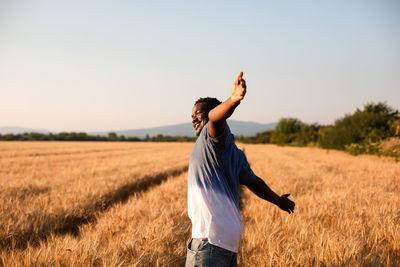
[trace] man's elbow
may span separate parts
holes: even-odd
[[[249,189],[253,192],[254,192],[258,191],[256,190],[259,189],[260,185],[260,180],[262,181],[258,176],[255,180],[245,186],[249,187],[247,188]]]
[[[209,112],[208,117],[209,121],[215,123],[219,121],[218,118],[218,117],[214,109]]]

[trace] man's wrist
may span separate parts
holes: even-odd
[[[273,199],[272,203],[278,206],[279,206],[280,202],[280,195],[279,197],[276,193],[273,197]]]
[[[241,100],[234,100],[233,96],[232,96],[228,99],[231,101],[232,105],[236,106],[239,105]]]

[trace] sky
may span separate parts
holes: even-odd
[[[370,102],[384,101],[395,109],[400,109],[400,1],[393,0],[335,1],[92,1],[15,1],[1,0],[0,8],[0,126],[17,126],[58,131],[104,131],[152,127],[189,122],[194,101],[200,97],[213,96],[223,101],[229,97],[232,85],[238,73],[243,70],[248,93],[231,118],[238,120],[266,123],[275,122],[284,117],[294,117],[308,123],[329,124]]]

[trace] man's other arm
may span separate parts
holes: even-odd
[[[231,96],[227,100],[216,107],[210,111],[208,115],[209,119],[209,133],[212,138],[215,138],[219,136],[224,132],[226,121],[233,113],[236,108],[240,103],[246,93],[246,87],[245,80],[241,77],[243,77],[243,72],[240,72],[232,87],[232,91]]]
[[[278,195],[273,191],[270,188],[261,178],[257,177],[257,179],[253,182],[247,185],[248,188],[255,194],[259,197],[272,203],[276,205],[283,210],[289,213],[294,212],[295,205],[296,204],[287,197],[291,194],[287,194],[280,196]]]

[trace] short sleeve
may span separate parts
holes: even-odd
[[[241,159],[240,161],[241,163],[239,174],[239,183],[242,185],[248,185],[255,181],[257,178],[257,177],[252,170],[248,162],[246,157],[242,151],[240,149],[239,151]]]
[[[226,143],[228,136],[230,132],[228,125],[226,123],[223,133],[218,136],[214,138],[212,138],[209,134],[209,123],[207,123],[206,127],[204,127],[206,131],[207,136],[209,140],[218,146],[224,146],[225,142]]]

